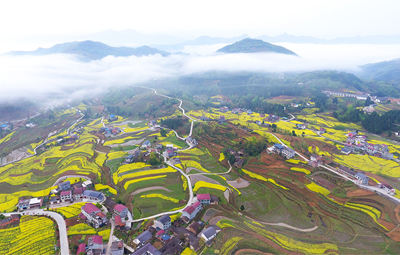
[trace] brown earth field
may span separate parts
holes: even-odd
[[[359,188],[361,189],[359,189],[352,191],[347,192],[347,196],[350,197],[360,197],[365,196],[374,195],[375,193],[371,191],[363,189]]]

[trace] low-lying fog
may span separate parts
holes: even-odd
[[[215,70],[226,71],[279,72],[320,70],[328,69],[352,72],[359,71],[358,66],[363,64],[400,58],[400,45],[322,45],[279,43],[283,46],[297,53],[300,57],[278,54],[214,54],[215,51],[225,45],[195,46],[188,46],[182,51],[190,55],[172,55],[168,57],[162,57],[158,55],[143,57],[117,57],[109,56],[97,61],[81,62],[75,56],[62,54],[43,56],[0,56],[0,100],[8,100],[22,96],[33,97],[45,93],[54,93],[74,91],[74,94],[68,94],[68,97],[90,94],[112,86],[118,86],[138,83],[150,80]]]

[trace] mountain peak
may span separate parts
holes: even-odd
[[[247,53],[264,52],[279,53],[281,54],[296,55],[295,53],[281,46],[276,45],[265,42],[262,40],[256,39],[246,38],[242,40],[234,43],[235,44],[228,45],[216,51],[218,52],[229,53]]]

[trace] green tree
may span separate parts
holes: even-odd
[[[159,163],[159,161],[156,153],[155,152],[151,152],[149,158],[149,162],[151,165],[155,165]]]
[[[242,210],[240,211],[244,211],[245,209],[244,205],[241,205],[240,209]]]

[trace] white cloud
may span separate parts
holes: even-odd
[[[288,48],[298,53],[301,57],[278,54],[217,54],[213,53],[208,55],[172,55],[168,57],[157,55],[142,57],[117,57],[109,56],[100,60],[85,62],[78,61],[75,56],[62,54],[43,56],[0,56],[0,100],[5,100],[22,96],[33,98],[48,93],[63,93],[67,97],[72,97],[76,95],[91,95],[109,87],[130,85],[152,80],[217,70],[232,72],[240,71],[259,72],[274,72],[309,71],[323,69],[350,70],[357,70],[357,66],[361,64],[385,60],[400,57],[400,47],[384,45],[379,46],[351,45],[328,45],[322,46],[308,45],[293,45]],[[190,52],[195,52],[195,48],[191,48]],[[74,95],[68,94],[74,91]]]

